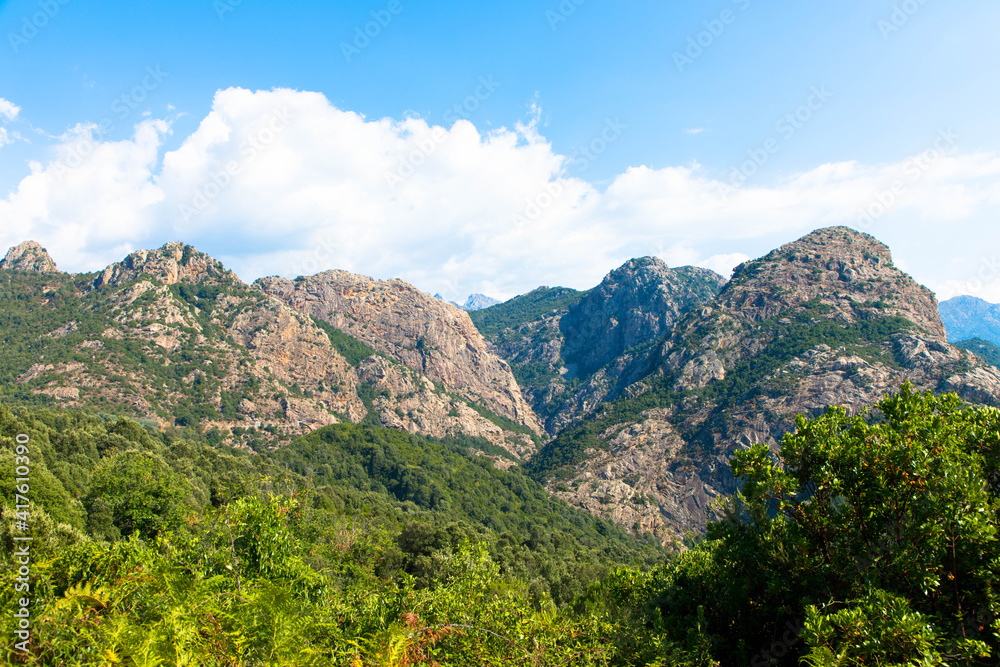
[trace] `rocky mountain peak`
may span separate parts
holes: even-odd
[[[629,348],[664,336],[682,315],[714,298],[725,283],[723,277],[709,270],[695,267],[670,268],[664,261],[656,257],[643,257],[629,260],[606,276],[602,283],[571,307],[559,324],[566,340],[563,350],[564,358],[577,364],[581,374],[592,372],[620,355]]]
[[[122,261],[109,265],[93,283],[95,289],[107,285],[115,286],[146,275],[156,279],[167,285],[183,282],[205,284],[243,284],[232,271],[225,269],[222,263],[206,254],[198,252],[193,246],[178,242],[170,242],[155,250],[139,250],[130,254]]]
[[[818,230],[773,251],[762,258],[744,263],[735,270],[733,277],[720,296],[719,304],[725,310],[739,313],[739,319],[762,322],[807,304],[825,311],[828,317],[849,325],[859,318],[899,316],[911,321],[929,335],[944,338],[945,331],[938,312],[938,304],[932,292],[895,267],[888,247],[871,236],[846,227],[831,227]]]
[[[0,270],[14,270],[39,273],[58,272],[56,264],[40,244],[32,240],[28,240],[10,248],[6,255],[0,262]]]
[[[493,354],[465,311],[447,302],[434,298],[402,280],[379,280],[338,270],[332,270],[294,281],[273,277],[259,279],[254,286],[297,310],[321,319],[444,386],[448,390],[526,427],[536,433],[542,432],[537,417],[524,399],[508,364]]]

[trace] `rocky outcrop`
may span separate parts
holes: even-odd
[[[29,240],[10,248],[6,255],[0,262],[0,270],[11,270],[40,273],[58,272],[56,264],[41,245],[34,241]]]
[[[296,310],[323,320],[439,383],[446,389],[540,434],[541,428],[533,411],[524,399],[508,364],[492,353],[466,313],[458,308],[427,295],[401,280],[380,281],[342,271],[328,271],[311,277],[291,281],[275,277],[259,279],[254,284],[261,292],[279,299]]]
[[[630,260],[607,276],[598,286],[570,308],[559,324],[565,339],[561,355],[580,376],[591,374],[634,347],[644,345],[666,336],[681,316],[715,298],[726,281],[712,271],[695,267],[670,268],[658,257],[646,257]]]
[[[221,262],[209,256],[199,252],[192,246],[177,242],[170,242],[156,250],[139,250],[130,254],[122,261],[110,265],[94,280],[93,287],[115,286],[145,277],[151,277],[166,285],[172,285],[181,282],[200,285],[243,284],[233,272],[225,269]]]
[[[663,340],[682,316],[714,299],[726,280],[709,270],[696,267],[670,268],[659,258],[645,257],[630,260],[606,276],[602,283],[565,308],[547,312],[535,319],[504,330],[489,338],[494,350],[511,364],[522,383],[522,390],[538,414],[545,415],[544,426],[547,432],[554,435],[577,422],[603,401],[610,399],[646,374],[657,344]]]

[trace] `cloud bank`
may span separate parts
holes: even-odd
[[[983,152],[961,152],[946,130],[928,137],[927,150],[893,164],[830,163],[771,182],[750,180],[740,188],[727,188],[728,175],[713,175],[697,164],[659,169],[631,167],[601,190],[581,177],[580,158],[557,154],[532,120],[483,134],[465,119],[443,128],[420,118],[372,119],[334,107],[322,94],[282,89],[259,91],[232,88],[216,92],[211,111],[174,151],[163,148],[172,128],[170,120],[145,118],[126,141],[104,140],[95,125],[80,124],[58,139],[46,160],[30,163],[30,172],[0,205],[0,247],[31,238],[42,242],[64,270],[93,271],[139,247],[156,247],[169,240],[183,240],[218,257],[247,281],[271,273],[291,277],[336,267],[381,278],[400,277],[429,292],[460,300],[473,291],[506,298],[544,284],[588,288],[629,257],[656,254],[672,265],[698,264],[725,274],[748,256],[739,251],[744,240],[780,238],[786,242],[823,225],[848,224],[886,241],[905,232],[921,238],[947,234],[947,229],[992,230],[1000,204],[1000,155]],[[969,255],[933,286],[944,297],[976,288],[984,298],[1000,301],[1000,271],[980,271],[982,248],[950,237],[928,252]],[[0,115],[15,119],[20,109],[0,98]],[[910,264],[926,260],[911,252]]]

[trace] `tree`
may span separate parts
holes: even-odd
[[[185,480],[152,455],[136,451],[128,451],[103,459],[94,471],[91,485],[85,500],[92,525],[100,525],[104,537],[114,533],[105,529],[102,515],[110,508],[113,525],[124,539],[135,533],[146,539],[151,539],[161,532],[179,525],[183,516],[183,500],[189,496],[189,487]]]
[[[786,435],[777,460],[763,444],[737,453],[731,467],[744,484],[729,519],[713,526],[709,537],[722,540],[729,550],[755,549],[762,597],[777,613],[804,613],[806,642],[812,664],[862,665],[954,661],[971,664],[998,654],[997,623],[1000,599],[992,586],[1000,574],[998,463],[1000,459],[1000,410],[965,407],[956,395],[920,394],[904,383],[899,393],[883,399],[867,414],[849,417],[842,408],[832,408],[817,420],[797,419],[797,433]]]

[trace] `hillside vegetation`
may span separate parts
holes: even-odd
[[[535,494],[528,480],[482,467],[463,449],[361,426],[335,426],[302,439],[272,458],[213,448],[180,432],[153,434],[132,421],[82,413],[0,407],[0,451],[5,503],[0,548],[5,563],[11,562],[16,536],[12,473],[17,434],[29,434],[31,467],[31,640],[28,654],[3,645],[4,663],[43,665],[619,665],[798,665],[801,657],[814,665],[994,664],[998,649],[996,577],[1000,574],[997,526],[1000,515],[1000,414],[993,408],[963,408],[957,397],[914,393],[906,386],[865,418],[834,410],[815,420],[800,419],[797,434],[786,436],[779,466],[763,445],[739,453],[732,467],[745,483],[701,545],[664,563],[658,554]],[[5,608],[0,630],[13,637],[15,569],[0,573]],[[492,527],[476,516],[490,503],[502,511]],[[547,526],[531,525],[527,512],[547,512]]]

